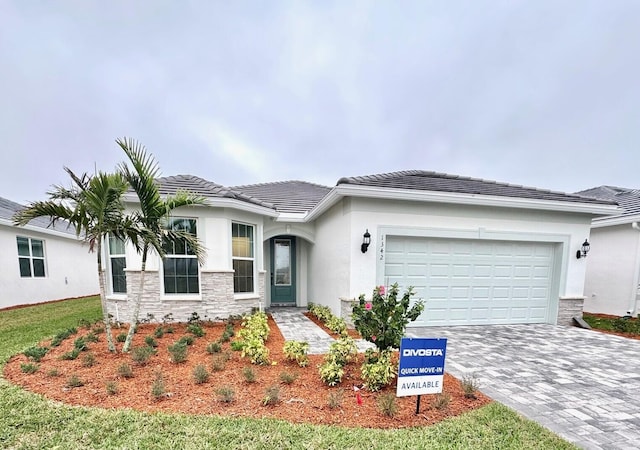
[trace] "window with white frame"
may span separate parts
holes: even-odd
[[[25,237],[17,236],[17,244],[20,275],[22,277],[45,277],[45,265],[44,242],[43,240],[36,239]]]
[[[166,240],[163,244],[166,255],[163,261],[163,270],[164,294],[199,294],[199,271],[197,258],[193,250],[188,244],[186,240],[182,239],[174,241]],[[196,219],[184,218],[171,218],[168,222],[166,228],[170,230],[181,231],[197,236]]]
[[[232,261],[234,273],[234,293],[245,293],[254,292],[254,233],[254,226],[234,222],[232,225]]]
[[[109,264],[111,287],[111,292],[115,294],[127,293],[126,275],[125,271],[126,265],[125,244],[123,240],[119,238],[110,235],[108,238]]]

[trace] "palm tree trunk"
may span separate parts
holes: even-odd
[[[99,281],[100,295],[103,317],[108,348],[111,353],[116,351],[111,331],[111,322],[109,317],[106,299],[106,284],[105,273],[102,264],[102,251],[101,240],[98,238],[97,249],[97,261],[99,276]]]
[[[139,288],[137,294],[135,302],[133,306],[130,321],[130,325],[122,351],[127,353],[130,349],[135,330],[136,325],[138,322],[138,318],[140,310],[146,270],[146,264],[148,252],[148,246],[146,243],[143,248]]]

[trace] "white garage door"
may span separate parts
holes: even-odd
[[[413,285],[416,299],[425,299],[425,311],[411,326],[464,325],[475,324],[546,323],[548,319],[553,267],[553,244],[541,243],[388,236],[385,251],[385,280],[390,285],[396,282],[403,288]]]

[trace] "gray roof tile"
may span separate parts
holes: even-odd
[[[251,185],[235,186],[231,188],[274,205],[277,211],[289,213],[304,213],[309,211],[318,204],[331,189],[329,187],[303,181],[293,180],[287,181],[256,184]]]
[[[430,191],[518,198],[554,201],[611,205],[616,203],[606,199],[600,199],[578,195],[510,184],[487,180],[440,173],[429,171],[409,170],[381,174],[342,178],[338,181],[338,185],[347,184],[395,189]]]
[[[634,189],[603,185],[578,192],[575,194],[616,202],[624,211],[616,216],[636,215],[640,214],[640,189]]]
[[[75,235],[75,229],[69,225],[66,221],[57,221],[55,225],[50,226],[50,221],[47,217],[34,218],[29,223],[29,225],[42,228],[48,228],[56,231]],[[17,212],[25,208],[25,206],[7,199],[0,197],[0,219],[5,219],[13,222],[13,215]]]

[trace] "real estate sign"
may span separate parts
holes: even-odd
[[[447,338],[402,338],[401,343],[397,387],[397,396],[406,396],[438,393],[442,392]]]

